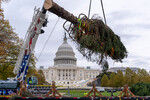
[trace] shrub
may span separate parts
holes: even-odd
[[[150,95],[150,84],[146,83],[137,83],[133,85],[130,87],[131,92],[136,95],[139,96],[146,96]]]

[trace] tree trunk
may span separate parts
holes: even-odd
[[[51,0],[45,0],[44,6],[44,10],[45,9],[51,12],[64,19],[65,19],[70,22],[74,24],[77,24],[78,20],[78,18],[64,9],[64,8],[61,7],[57,4]]]

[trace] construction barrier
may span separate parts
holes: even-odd
[[[94,97],[96,98],[92,97],[16,97],[12,100],[59,100],[57,99],[66,100],[150,100],[150,97]],[[7,100],[10,98],[8,97],[0,97],[0,100]]]

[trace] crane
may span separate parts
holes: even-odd
[[[36,8],[34,10],[32,21],[27,31],[26,36],[24,40],[24,42],[20,50],[20,51],[15,67],[13,71],[16,75],[16,77],[14,78],[8,78],[8,80],[0,80],[0,95],[8,95],[13,92],[17,92],[16,91],[12,91],[12,90],[18,88],[16,87],[20,87],[21,86],[17,86],[17,84],[22,82],[24,83],[25,81],[27,72],[29,67],[29,63],[31,58],[31,56],[34,50],[35,46],[36,43],[39,35],[40,34],[44,33],[44,29],[43,31],[42,27],[46,27],[47,25],[47,21],[48,23],[47,19],[46,10],[42,9],[41,10]],[[5,89],[10,89],[7,91],[5,91]]]
[[[40,34],[44,33],[44,29],[43,31],[42,27],[45,27],[47,23],[46,12],[44,10],[40,11],[40,9],[36,9],[35,7],[34,12],[34,14],[32,20],[32,21],[27,31],[27,35],[25,39],[24,43],[21,49],[19,54],[18,59],[13,72],[18,75],[16,76],[18,80],[23,81],[25,80],[27,72],[29,65],[30,60],[31,58],[31,54],[33,53],[35,46],[37,40],[39,35]]]

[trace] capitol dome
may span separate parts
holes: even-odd
[[[67,43],[67,39],[65,36],[63,44],[59,46],[59,47],[55,55],[57,56],[54,58],[54,65],[59,65],[57,66],[61,65],[59,66],[64,65],[66,66],[67,65],[76,66],[76,63],[77,59],[75,58],[75,54],[72,47]]]

